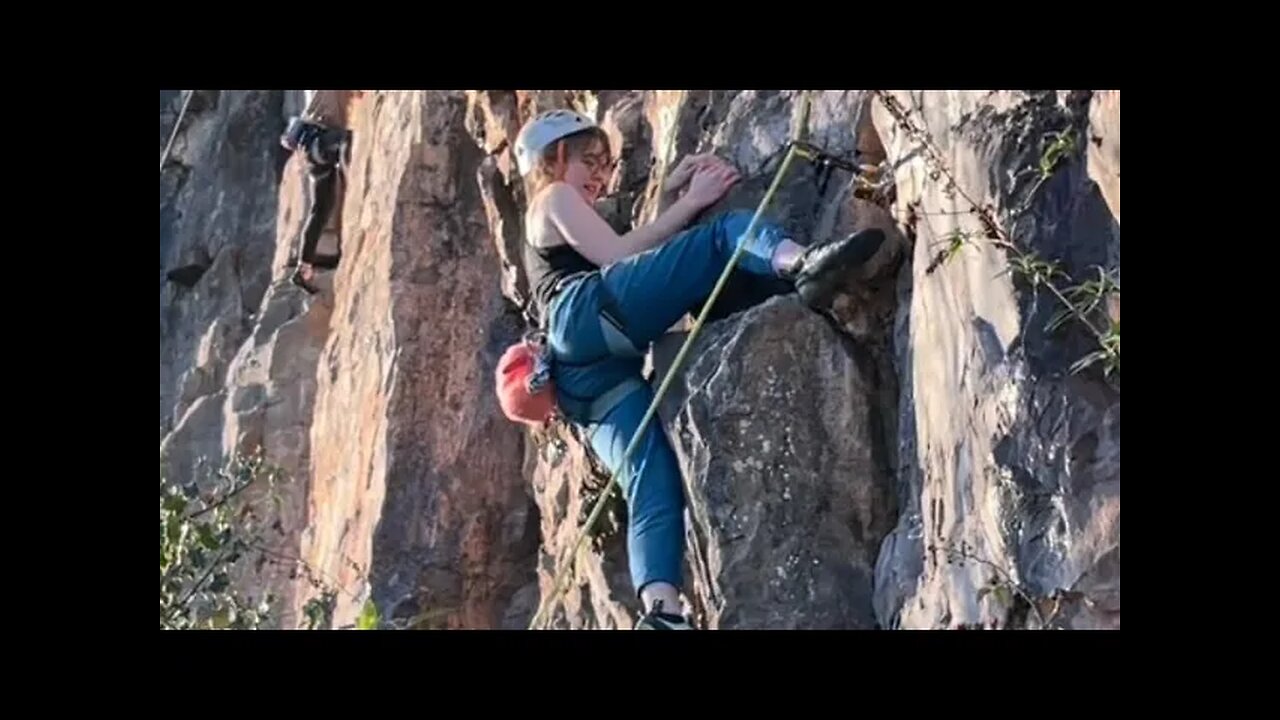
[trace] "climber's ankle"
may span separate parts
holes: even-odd
[[[646,612],[652,609],[657,601],[662,601],[662,611],[668,613],[679,614],[681,606],[678,590],[670,583],[655,581],[645,585],[641,592],[641,601]]]
[[[775,251],[771,260],[772,270],[781,277],[791,278],[798,268],[799,262],[806,248],[789,239],[784,239]]]

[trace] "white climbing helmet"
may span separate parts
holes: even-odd
[[[515,142],[515,153],[519,172],[523,176],[528,174],[534,167],[538,157],[548,145],[566,136],[596,126],[590,118],[571,110],[557,109],[542,113],[526,124],[519,133]]]

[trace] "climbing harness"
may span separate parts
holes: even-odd
[[[162,174],[177,136],[178,132],[188,108],[190,102],[194,94],[195,90],[188,90],[172,129],[167,143],[160,160],[160,173]]]
[[[781,164],[772,182],[755,211],[741,241],[735,249],[672,363],[618,463],[621,472],[626,470],[628,461],[637,448],[648,426],[681,367],[689,350],[698,336],[706,319],[743,253],[750,243],[760,219],[780,185],[794,157],[798,155],[811,160],[826,156],[815,146],[804,142],[810,109],[810,99],[807,92],[803,92],[800,120],[793,139],[787,143]],[[585,540],[598,520],[615,487],[619,484],[618,473],[610,473],[610,480],[603,490],[573,545],[565,563],[555,577],[550,594],[539,606],[530,623],[529,629],[538,628],[544,617],[559,600],[566,579]]]
[[[509,420],[535,426],[552,422],[563,416],[553,377],[556,360],[550,346],[547,313],[538,318],[533,311],[534,298],[530,296],[522,305],[521,313],[532,329],[504,351],[495,369],[495,389],[501,409]],[[577,405],[585,415],[587,424],[596,424],[602,421],[615,406],[646,383],[637,378],[629,377],[608,389],[593,401],[565,399]],[[614,301],[608,298],[600,312],[598,320],[610,356],[638,357],[644,354],[625,336]],[[590,273],[583,272],[569,275],[559,280],[553,294],[569,284]]]

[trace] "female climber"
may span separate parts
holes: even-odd
[[[522,128],[515,143],[516,162],[528,188],[524,256],[532,296],[530,308],[545,329],[553,359],[552,375],[560,414],[583,429],[595,453],[618,478],[628,506],[628,555],[632,581],[644,609],[636,629],[692,629],[680,610],[684,532],[682,484],[676,459],[661,423],[651,420],[626,468],[619,467],[623,454],[654,396],[642,379],[643,350],[709,295],[749,225],[753,213],[733,210],[683,230],[701,211],[717,202],[740,178],[728,162],[709,154],[685,157],[673,171],[665,189],[684,193],[651,223],[618,235],[592,207],[608,186],[614,165],[607,135],[586,116],[567,110],[553,110],[537,116]],[[780,227],[761,218],[741,257],[739,269],[755,275],[780,278],[793,283],[803,302],[814,309],[827,305],[840,279],[875,253],[885,238],[881,230],[867,230],[809,249],[786,237]],[[621,386],[626,393],[600,412],[600,401]]]

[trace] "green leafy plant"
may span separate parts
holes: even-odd
[[[1069,277],[1054,263],[1045,261],[1032,254],[1016,254],[1010,261],[1010,267],[999,275],[1012,272],[1025,279],[1034,288],[1050,285],[1054,277]],[[1069,309],[1066,316],[1070,317],[1072,314]]]
[[[265,531],[280,529],[282,502],[276,488],[282,474],[265,463],[260,452],[250,456],[237,454],[217,470],[206,472],[204,478],[182,482],[160,477],[161,566],[160,571],[161,629],[258,629],[276,621],[278,613],[273,595],[267,594],[256,601],[234,582],[238,569],[251,564],[258,568],[267,563],[301,568],[310,584],[320,592],[302,607],[307,629],[329,628],[338,592],[317,578],[315,573],[304,561],[269,547]]]
[[[1121,285],[1101,267],[1097,267],[1097,279],[1087,281],[1067,290],[1065,294],[1072,306],[1071,310],[1061,311],[1051,320],[1046,329],[1051,332],[1056,330],[1074,315],[1101,317],[1103,329],[1098,338],[1099,347],[1071,365],[1071,372],[1077,373],[1098,363],[1102,364],[1104,376],[1109,377],[1120,370],[1120,320],[1105,314],[1105,303],[1109,297],[1118,297]]]
[[[162,629],[256,629],[269,620],[273,598],[268,595],[256,601],[232,588],[232,578],[236,565],[251,549],[258,535],[252,507],[231,502],[253,484],[264,479],[273,483],[276,475],[264,468],[260,457],[236,458],[213,474],[204,493],[196,483],[182,485],[160,480],[160,625]]]
[[[1100,341],[1100,348],[1088,354],[1072,365],[1071,372],[1077,373],[1091,366],[1096,363],[1101,362],[1105,376],[1109,377],[1120,370],[1120,322],[1115,320],[1110,320],[1107,332],[1102,337]]]
[[[1076,149],[1075,132],[1073,128],[1069,127],[1060,131],[1046,134],[1042,137],[1042,153],[1036,165],[1022,170],[1018,175],[1031,174],[1036,175],[1036,182],[1028,193],[1028,202],[1035,193],[1044,182],[1050,179],[1059,166],[1064,163]]]
[[[1096,311],[1105,301],[1110,294],[1120,292],[1120,286],[1102,267],[1097,267],[1098,279],[1087,281],[1067,290],[1065,294],[1073,306],[1080,312],[1087,315]],[[1047,325],[1046,330],[1053,332],[1074,315],[1070,310],[1061,310]]]
[[[961,252],[966,245],[970,245],[976,234],[957,229],[937,244],[946,244],[944,248],[938,252],[926,269],[926,275],[931,274],[939,267],[949,261]]]
[[[379,614],[376,605],[370,597],[365,603],[357,620],[356,627],[362,630],[370,630],[377,629],[379,625]]]
[[[1013,596],[1014,586],[1008,582],[998,574],[993,574],[989,579],[986,585],[978,589],[976,597],[980,603],[985,596],[990,595],[999,603],[1005,606],[1010,606],[1013,602]]]
[[[883,106],[893,115],[896,125],[923,149],[927,175],[931,180],[944,181],[943,191],[948,197],[961,196],[970,206],[969,213],[975,214],[987,239],[1011,253],[1009,270],[1025,279],[1033,289],[1046,289],[1062,304],[1063,309],[1051,319],[1046,329],[1053,332],[1072,317],[1086,327],[1098,342],[1098,347],[1071,365],[1070,372],[1076,374],[1101,361],[1106,379],[1120,372],[1119,320],[1110,318],[1101,327],[1089,318],[1110,292],[1119,292],[1119,285],[1099,268],[1100,279],[1071,287],[1072,278],[1055,263],[1045,261],[1029,251],[1019,247],[1000,227],[991,208],[978,203],[960,187],[928,132],[915,123],[909,110],[892,95],[884,91],[874,91]],[[1043,136],[1044,146],[1037,164],[1018,173],[1034,172],[1039,177],[1015,217],[1025,212],[1038,189],[1077,148],[1075,130],[1070,128]],[[927,275],[955,257],[974,234],[957,230],[946,238],[947,247],[937,255],[926,269]],[[1055,281],[1061,279],[1071,290],[1064,292]]]
[[[319,595],[309,598],[303,607],[303,614],[306,624],[306,629],[313,630],[328,629],[332,627],[333,614],[337,600],[337,592],[331,589],[323,588]]]
[[[1000,606],[1007,610],[1004,622],[1005,627],[1025,625],[1025,611],[1034,614],[1039,629],[1053,629],[1063,606],[1061,601],[1079,593],[1063,593],[1056,591],[1047,596],[1040,596],[1017,581],[1011,573],[995,563],[978,555],[968,543],[962,540],[958,544],[948,543],[941,546],[932,543],[927,547],[931,552],[942,550],[948,564],[956,564],[962,567],[969,561],[993,571],[985,585],[977,589],[976,598],[978,602],[989,596]]]
[[[257,629],[278,622],[278,610],[270,593],[257,601],[236,585],[237,569],[250,565],[259,569],[266,563],[288,567],[290,581],[300,575],[315,592],[301,607],[300,626],[306,629],[331,629],[340,592],[355,600],[358,596],[298,557],[269,545],[266,530],[280,531],[283,503],[276,489],[282,473],[266,464],[260,452],[251,456],[235,455],[223,467],[207,473],[200,481],[179,482],[161,477],[160,489],[161,581],[161,629]],[[384,624],[372,599],[366,601],[353,627],[361,629],[395,626]],[[364,569],[347,559],[358,575],[365,576]]]
[[[1040,178],[1045,179],[1051,176],[1061,162],[1074,152],[1076,146],[1074,129],[1069,127],[1059,132],[1047,134],[1043,137],[1051,141],[1046,145],[1037,168]]]

